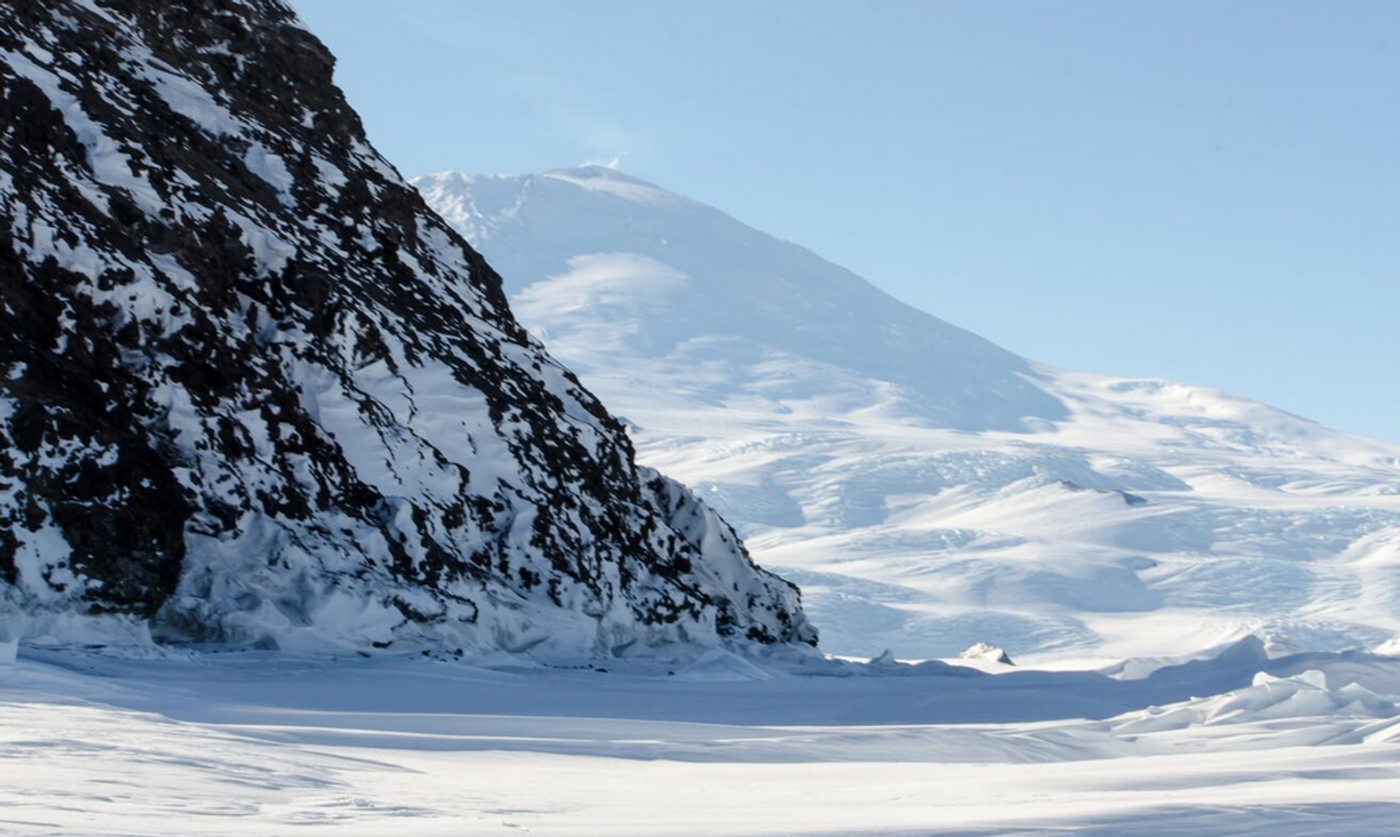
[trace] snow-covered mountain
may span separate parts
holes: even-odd
[[[638,465],[622,425],[512,318],[497,274],[438,218],[366,141],[360,123],[332,82],[333,58],[281,0],[43,0],[0,7],[0,608],[7,634],[19,623],[30,636],[138,638],[149,629],[171,638],[301,647],[415,647],[605,655],[662,643],[814,643],[794,586],[755,567],[731,529],[691,492]]]
[[[1041,653],[1114,656],[1191,652],[1258,631],[1276,646],[1305,649],[1370,646],[1400,632],[1400,447],[1347,435],[1241,397],[1162,380],[1124,380],[1058,370],[1029,361],[910,307],[801,247],[774,239],[710,208],[609,168],[591,167],[527,176],[440,174],[412,179],[433,207],[501,270],[517,317],[629,423],[642,461],[678,476],[734,522],[758,557],[801,583],[827,650],[861,655],[950,656],[979,640],[1003,647],[1016,659]]]

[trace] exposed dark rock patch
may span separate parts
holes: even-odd
[[[636,465],[624,428],[513,320],[498,277],[367,144],[358,118],[332,83],[333,58],[280,0],[21,0],[0,10],[0,596],[30,613],[127,614],[172,637],[253,643],[314,641],[385,647],[401,642],[596,653],[674,640],[815,643],[793,586],[755,567],[730,528],[680,486]]]

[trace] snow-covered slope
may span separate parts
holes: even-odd
[[[149,626],[169,638],[306,647],[415,647],[604,655],[661,643],[814,643],[794,587],[754,566],[729,526],[682,487],[636,464],[623,427],[512,318],[498,278],[366,142],[359,120],[330,79],[334,60],[281,0],[45,0],[0,6],[0,620],[32,637],[141,638]]]
[[[859,278],[800,247],[773,239],[712,209],[607,168],[591,167],[530,176],[434,175],[412,180],[436,210],[501,269],[518,318],[630,424],[642,461],[680,477],[735,524],[759,557],[801,583],[828,651],[874,656],[887,647],[904,657],[951,656],[979,640],[1003,647],[1018,661],[1028,654],[1128,656],[1191,652],[1258,631],[1279,649],[1367,647],[1400,633],[1400,448],[1351,436],[1245,399],[1167,381],[1115,379],[1043,367],[898,302]]]

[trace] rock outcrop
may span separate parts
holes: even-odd
[[[533,650],[554,654],[608,654],[665,643],[816,644],[795,587],[755,566],[729,526],[680,485],[635,464],[625,429],[511,316],[498,276],[367,143],[359,119],[332,82],[333,57],[280,0],[21,0],[0,8],[0,599],[40,630],[76,615],[83,625],[148,625],[161,638],[283,646]]]

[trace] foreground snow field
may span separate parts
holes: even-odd
[[[258,652],[131,661],[88,652],[22,649],[17,663],[0,667],[0,834],[169,835],[361,834],[738,835],[817,834],[1260,834],[1394,834],[1400,817],[1400,658],[1368,654],[1311,653],[1268,659],[1259,641],[1248,639],[1209,659],[1168,666],[1139,660],[1104,670],[1019,670],[984,662],[985,671],[940,663],[864,665],[818,660],[757,663],[713,651],[690,663],[616,661],[608,671],[530,667],[505,659],[487,666],[401,658],[326,660]]]

